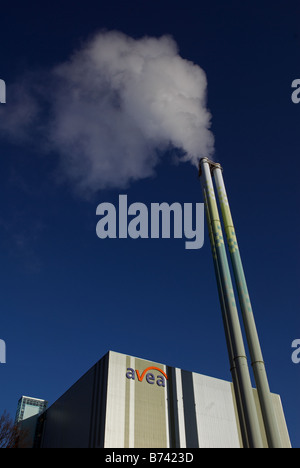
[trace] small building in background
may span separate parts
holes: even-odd
[[[26,447],[31,448],[35,446],[35,438],[37,430],[39,418],[42,414],[47,408],[48,402],[45,400],[30,397],[26,396],[23,396],[19,399],[16,413],[15,422],[19,427],[23,435],[22,438],[22,448]]]

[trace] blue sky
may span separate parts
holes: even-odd
[[[150,177],[141,178],[123,187],[101,188],[83,196],[72,179],[65,176],[59,148],[46,152],[40,140],[45,115],[40,114],[36,130],[17,138],[0,135],[0,244],[1,266],[0,300],[1,316],[0,338],[6,341],[8,363],[0,365],[1,388],[0,413],[6,408],[14,417],[18,399],[22,394],[47,399],[52,403],[109,349],[228,380],[230,372],[206,225],[204,247],[198,250],[185,250],[183,239],[99,239],[96,234],[96,207],[103,202],[117,203],[119,194],[127,194],[129,203],[140,202],[148,206],[156,202],[202,203],[203,199],[196,169],[189,163],[174,164],[174,151],[165,152]],[[299,417],[299,365],[292,363],[292,340],[300,339],[299,298],[299,194],[300,106],[291,102],[292,80],[300,78],[300,52],[299,5],[296,1],[208,2],[151,1],[105,2],[88,0],[83,4],[66,1],[58,3],[16,2],[1,7],[0,54],[0,78],[7,83],[7,103],[1,106],[0,127],[4,125],[10,108],[14,84],[44,74],[69,58],[85,41],[103,29],[119,31],[135,39],[171,35],[178,46],[180,56],[203,68],[207,78],[207,106],[212,116],[212,130],[215,140],[214,159],[222,164],[228,193],[271,389],[281,395],[293,447],[300,446]],[[54,92],[56,83],[52,81],[49,95]]]

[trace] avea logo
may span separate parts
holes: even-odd
[[[163,370],[159,368],[154,366],[150,366],[143,371],[141,375],[138,370],[135,370],[131,368],[127,368],[126,378],[134,380],[136,375],[138,380],[141,383],[146,375],[146,379],[147,383],[152,385],[156,383],[157,385],[161,387],[165,387],[166,380],[168,380],[168,378],[166,374]],[[153,373],[149,372],[147,372],[151,370],[155,370],[159,371],[162,375],[158,375],[156,378]]]

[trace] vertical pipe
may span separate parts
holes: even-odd
[[[247,338],[251,360],[261,408],[269,447],[272,448],[282,448],[280,435],[273,406],[272,399],[261,349],[248,290],[236,236],[230,209],[224,182],[220,165],[214,165],[213,169],[213,173],[217,189],[226,235],[229,250],[235,279]]]
[[[214,242],[218,263],[220,283],[221,283],[226,313],[226,318],[231,339],[232,348],[229,352],[236,367],[237,378],[244,412],[245,426],[246,424],[249,447],[254,448],[262,448],[263,446],[253,392],[241,329],[234,294],[228,262],[217,205],[212,181],[209,161],[207,158],[203,158],[200,163],[202,184],[205,188],[205,192],[207,205],[207,209],[210,215],[210,223],[213,234]]]
[[[230,371],[232,376],[232,380],[234,388],[234,392],[236,401],[238,414],[240,425],[242,439],[244,448],[249,448],[249,446],[243,408],[239,386],[238,380],[238,376],[233,354],[232,341],[228,321],[225,301],[223,292],[217,255],[210,214],[208,209],[207,192],[203,179],[201,181],[206,211],[206,215],[210,242],[214,266],[217,283],[217,287],[218,291],[222,314],[223,324],[224,328],[230,364]]]

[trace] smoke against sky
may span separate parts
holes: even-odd
[[[0,129],[9,135],[21,139],[39,132],[44,149],[56,151],[61,157],[61,163],[65,173],[81,192],[91,192],[106,188],[124,188],[132,181],[152,176],[163,151],[178,147],[177,158],[196,164],[200,157],[212,155],[214,140],[210,128],[211,115],[206,107],[207,80],[204,71],[198,66],[180,57],[176,43],[169,35],[158,38],[146,37],[137,40],[116,31],[98,33],[89,40],[66,61],[58,65],[47,73],[41,72],[32,73],[15,86],[11,87],[12,102],[5,110],[5,120],[0,124]]]

